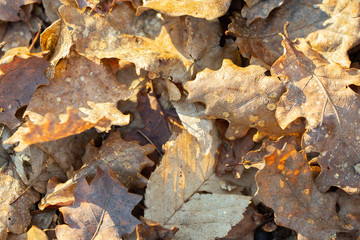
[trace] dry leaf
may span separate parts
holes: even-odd
[[[257,19],[260,18],[264,19],[267,18],[272,10],[282,5],[284,1],[285,0],[261,0],[254,4],[250,5],[252,6],[246,5],[242,8],[241,13],[242,17],[247,18],[246,24],[249,26],[249,25]]]
[[[266,69],[259,66],[249,66],[245,68],[239,67],[234,64],[229,60],[225,59],[221,68],[217,72],[206,68],[203,72],[198,73],[195,80],[187,83],[185,87],[189,92],[188,98],[190,102],[202,102],[206,104],[206,111],[203,113],[209,118],[225,119],[230,123],[227,131],[225,137],[231,140],[245,136],[245,135],[250,128],[254,128],[258,129],[262,137],[269,136],[277,138],[285,134],[302,132],[303,128],[302,124],[292,126],[282,131],[276,122],[275,115],[276,105],[285,88],[281,83],[277,77],[270,77],[265,75]]]
[[[21,8],[22,6],[34,3],[41,3],[41,0],[13,0],[9,1],[1,1],[0,4],[0,21],[9,21],[13,22],[17,21],[22,20],[25,14]]]
[[[93,10],[100,14],[104,14],[109,12],[113,9],[115,2],[115,0],[76,0],[76,2],[78,5],[80,9],[82,9],[86,7],[89,7]]]
[[[179,18],[163,17],[152,12],[143,16],[135,17],[135,10],[127,3],[118,3],[114,8],[112,12],[104,17],[77,9],[73,6],[68,5],[60,7],[59,11],[66,25],[73,28],[73,41],[76,47],[76,51],[91,59],[116,58],[128,61],[134,63],[139,70],[141,68],[156,74],[162,75],[166,78],[170,78],[175,82],[185,82],[198,72],[207,67],[216,69],[220,67],[223,58],[238,59],[237,51],[233,44],[230,42],[223,47],[219,46],[220,40],[221,28],[218,21],[209,21],[188,16]],[[151,20],[151,28],[145,27]]]
[[[208,20],[212,20],[220,17],[224,15],[227,11],[231,4],[231,0],[185,0],[176,1],[168,0],[143,0],[143,5],[137,8],[138,14],[149,9],[153,9],[162,13],[166,14],[170,16],[180,16],[187,15],[199,18],[204,18]]]
[[[358,16],[360,16],[360,2],[351,0],[332,1],[330,0],[286,0],[282,6],[272,11],[271,15],[265,19],[259,19],[247,27],[245,25],[246,19],[236,12],[234,13],[232,22],[229,26],[229,34],[236,36],[236,44],[239,48],[240,53],[245,57],[257,57],[270,66],[282,55],[281,38],[277,35],[282,29],[286,22],[291,22],[288,31],[291,39],[300,38],[305,38],[314,49],[318,51],[326,57],[346,67],[350,67],[350,61],[348,57],[348,50],[356,46],[360,40],[360,22]]]
[[[14,22],[8,24],[6,32],[2,38],[0,37],[1,41],[8,43],[2,48],[3,51],[7,51],[13,48],[22,47],[29,47],[31,39],[33,38],[32,33],[28,25],[24,22]]]
[[[59,240],[66,239],[66,240],[77,239],[121,239],[122,235],[131,233],[140,221],[131,215],[131,212],[137,203],[141,200],[141,196],[130,193],[120,183],[108,168],[104,171],[98,168],[94,179],[89,186],[86,179],[82,178],[79,182],[75,190],[75,201],[73,206],[67,207],[63,207],[59,209],[64,216],[64,220],[69,225],[58,225],[56,228],[56,235]]]
[[[140,146],[139,144],[122,140],[118,132],[114,132],[103,143],[99,149],[89,146],[82,160],[86,163],[80,170],[75,172],[74,176],[65,183],[61,184],[55,179],[53,179],[49,182],[46,196],[41,201],[39,208],[43,209],[48,206],[62,206],[67,205],[73,201],[71,194],[78,181],[83,177],[90,178],[95,176],[96,170],[99,167],[105,169],[108,165],[113,169],[115,174],[122,184],[129,188],[138,187],[144,187],[148,180],[140,174],[143,168],[148,167],[153,165],[153,162],[146,157],[146,155],[154,151],[154,147],[149,144],[145,146]]]
[[[281,150],[277,149],[271,154],[264,157],[265,165],[257,174],[255,178],[258,186],[258,190],[256,194],[266,206],[271,207],[275,213],[275,222],[279,225],[293,229],[298,233],[311,239],[329,239],[339,232],[348,230],[342,228],[338,217],[335,210],[336,200],[336,196],[332,193],[323,194],[317,188],[312,179],[312,174],[309,167],[304,153],[298,152],[293,145],[286,144]]]
[[[350,193],[360,192],[360,172],[355,169],[360,163],[360,149],[359,145],[360,135],[357,125],[359,121],[358,114],[360,110],[360,96],[350,88],[350,84],[360,85],[360,70],[343,68],[338,64],[326,59],[311,47],[302,38],[293,43],[286,34],[283,43],[286,53],[274,64],[271,70],[272,74],[285,76],[288,90],[281,98],[276,111],[276,116],[281,127],[285,128],[291,122],[300,117],[305,117],[307,130],[303,138],[303,149],[311,145],[320,154],[317,160],[321,167],[321,172],[316,182],[321,191],[326,191],[331,186],[338,186]]]
[[[45,232],[34,225],[27,231],[27,232],[20,235],[11,235],[6,239],[9,240],[48,240],[48,238]]]
[[[0,180],[1,184],[0,193],[1,198],[0,199],[0,210],[1,214],[0,219],[0,239],[6,239],[9,232],[20,234],[26,232],[27,228],[31,222],[31,216],[29,212],[29,207],[39,200],[39,194],[30,188],[24,193],[26,186],[22,182],[15,172],[13,167],[10,167],[5,171],[0,172]],[[23,195],[20,197],[21,193]],[[18,199],[16,198],[21,197]],[[17,200],[14,202],[12,201]]]
[[[130,235],[126,237],[124,237],[124,240],[169,240],[173,239],[175,234],[179,229],[175,227],[173,227],[169,229],[163,227],[159,224],[155,222],[145,218],[141,217],[141,219],[142,223],[137,226],[135,231]]]
[[[47,16],[51,22],[54,22],[59,19],[58,12],[57,12],[59,7],[62,5],[60,1],[62,0],[42,0],[42,3],[45,10],[45,12]]]
[[[23,48],[17,48],[9,51],[0,59],[0,122],[5,123],[8,127],[13,128],[17,127],[20,123],[14,115],[17,109],[28,104],[29,101],[37,87],[49,83],[48,79],[45,77],[44,72],[49,65],[43,57],[45,52],[32,54],[26,47]]]
[[[149,144],[148,138],[155,145],[158,151],[161,151],[163,143],[164,145],[170,137],[171,134],[169,129],[167,120],[163,112],[162,108],[157,99],[151,82],[147,87],[139,92],[137,98],[138,103],[136,109],[140,114],[144,121],[145,128],[140,129],[140,132],[136,131],[127,134],[123,137],[127,141],[138,141],[142,145]]]
[[[157,222],[166,227],[177,226],[180,230],[175,234],[175,239],[210,239],[225,236],[233,224],[234,225],[242,218],[242,214],[249,202],[251,198],[245,196],[233,194],[229,194],[218,186],[218,190],[214,189],[212,194],[200,194],[201,188],[214,173],[214,165],[215,163],[214,154],[218,145],[216,140],[210,151],[206,156],[200,149],[199,142],[185,130],[177,137],[175,141],[169,141],[165,146],[166,152],[160,165],[151,176],[149,182],[145,196],[145,204],[147,208],[145,211],[145,217]]]
[[[3,143],[8,144],[12,144],[19,143],[14,150],[19,152],[22,151],[29,146],[33,144],[46,142],[55,140],[78,134],[87,130],[95,126],[99,127],[106,128],[110,125],[111,121],[104,117],[96,122],[84,121],[79,115],[78,110],[72,108],[68,108],[65,116],[68,118],[63,122],[59,122],[53,114],[46,114],[44,118],[39,122],[35,124],[28,122],[26,127],[21,127],[8,139]]]
[[[50,51],[46,58],[51,63],[55,64],[61,59],[67,56],[70,52],[70,48],[72,44],[72,39],[69,30],[65,24],[60,20],[61,19],[57,20],[51,25],[42,32],[40,36],[40,44],[43,51]]]
[[[356,195],[349,196],[349,195],[345,193],[338,189],[337,193],[339,194],[339,199],[338,197],[337,203],[339,207],[338,216],[351,231],[354,234],[358,234],[356,235],[360,236],[360,211],[359,207],[360,201],[360,196]]]

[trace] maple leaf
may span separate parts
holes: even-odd
[[[360,71],[356,69],[345,69],[338,64],[326,59],[320,54],[309,46],[304,39],[299,39],[293,43],[286,34],[282,42],[286,52],[273,66],[271,70],[273,75],[281,75],[287,77],[287,91],[280,99],[276,113],[279,124],[283,128],[297,118],[302,117],[306,118],[306,132],[303,137],[303,148],[311,146],[320,154],[316,161],[321,165],[321,172],[316,182],[321,191],[326,191],[331,186],[338,186],[349,192],[360,192],[360,175],[356,168],[360,162],[360,149],[358,143],[360,139],[360,133],[357,127],[359,120],[357,115],[360,110],[360,96],[349,87],[351,84],[360,85]]]
[[[174,239],[211,239],[224,236],[230,230],[231,226],[236,224],[242,217],[242,215],[251,198],[240,195],[232,194],[220,189],[219,180],[210,181],[210,177],[215,177],[214,171],[215,159],[214,154],[217,148],[218,144],[214,143],[209,153],[205,155],[200,149],[199,142],[185,130],[173,141],[169,141],[165,146],[166,152],[160,165],[151,176],[147,188],[145,196],[145,204],[147,208],[145,211],[145,217],[157,222],[166,227],[170,227],[175,226],[181,228],[176,234]],[[199,194],[205,186],[212,183],[211,187],[207,187],[205,191],[212,194]],[[210,193],[208,189],[212,189]]]
[[[153,9],[159,12],[166,14],[170,16],[180,16],[187,15],[199,18],[204,18],[208,20],[212,20],[220,17],[224,15],[227,11],[230,6],[231,0],[198,0],[182,0],[178,1],[164,0],[143,0],[143,5],[137,8],[137,15],[149,9]]]
[[[14,0],[10,1],[1,1],[0,4],[0,20],[5,22],[9,21],[13,22],[17,21],[22,20],[25,14],[21,8],[21,6],[22,6],[34,3],[41,3],[41,0]]]
[[[350,67],[350,61],[348,57],[348,50],[354,47],[359,43],[360,35],[360,24],[358,17],[360,14],[360,5],[359,1],[347,0],[338,1],[320,0],[311,1],[305,0],[286,0],[282,6],[272,11],[272,13],[267,19],[259,19],[247,27],[245,18],[241,17],[240,13],[234,12],[232,23],[228,26],[229,30],[227,33],[237,37],[235,42],[242,56],[247,57],[254,57],[259,59],[270,66],[282,55],[281,41],[277,34],[282,31],[282,27],[286,22],[290,22],[289,35],[291,39],[298,38],[305,38],[314,49],[318,51],[326,57],[346,67]]]
[[[64,239],[103,239],[107,238],[112,239],[121,239],[122,235],[132,232],[136,226],[141,222],[131,215],[132,210],[142,197],[138,195],[130,193],[120,183],[108,168],[104,171],[98,168],[94,179],[89,186],[86,179],[82,178],[79,182],[75,190],[75,201],[73,206],[67,207],[62,207],[59,209],[64,216],[64,221],[69,225],[60,225],[56,226],[56,235],[59,240]]]
[[[336,232],[347,231],[341,227],[339,219],[335,210],[336,198],[333,193],[322,194],[317,188],[312,179],[312,174],[309,167],[304,153],[298,152],[293,145],[285,144],[282,150],[277,149],[271,154],[264,157],[265,164],[263,168],[258,171],[255,178],[258,186],[258,190],[256,194],[266,206],[271,207],[275,213],[275,222],[279,225],[293,229],[305,237],[316,239],[330,239]]]
[[[110,14],[105,15],[105,17],[87,12],[84,12],[71,5],[64,5],[60,7],[59,11],[66,25],[73,28],[72,36],[76,51],[91,59],[116,58],[128,61],[134,63],[138,69],[144,69],[148,71],[171,79],[175,82],[185,82],[193,76],[196,72],[200,71],[206,67],[216,68],[220,67],[222,58],[239,59],[236,47],[230,42],[223,47],[219,47],[221,31],[221,27],[218,21],[209,21],[188,16],[180,18],[174,18],[157,15],[155,11],[143,16],[135,17],[135,11],[129,3],[118,3],[114,8]],[[151,21],[152,28],[144,27]],[[113,41],[114,38],[118,40]]]
[[[14,115],[18,108],[27,105],[37,87],[41,85],[49,84],[49,80],[45,77],[44,72],[46,68],[50,65],[43,57],[45,52],[32,54],[26,47],[9,50],[0,60],[0,122],[5,123],[8,127],[13,128],[17,127],[20,123]]]
[[[302,132],[303,127],[302,124],[292,126],[287,129],[283,130],[279,127],[276,121],[275,114],[276,105],[280,97],[284,93],[285,89],[277,77],[270,77],[265,75],[266,69],[259,66],[249,66],[245,68],[239,67],[234,64],[228,59],[224,59],[222,67],[217,71],[207,69],[197,74],[196,79],[185,84],[185,88],[189,93],[188,100],[191,102],[202,102],[206,104],[206,111],[203,113],[209,118],[215,118],[228,120],[229,124],[225,137],[231,140],[244,136],[250,128],[254,127],[259,130],[261,136],[279,137],[285,134],[298,132]]]
[[[154,151],[154,147],[150,144],[142,146],[134,142],[127,142],[121,139],[119,132],[114,132],[103,142],[102,146],[98,149],[95,147],[88,147],[86,152],[83,157],[83,161],[85,164],[80,170],[76,171],[72,177],[65,183],[61,184],[54,179],[48,184],[47,193],[45,197],[43,198],[39,207],[43,209],[48,206],[61,205],[66,205],[72,202],[72,198],[71,193],[79,180],[84,177],[90,178],[95,176],[96,170],[99,167],[104,169],[108,166],[115,171],[114,173],[123,185],[130,188],[137,187],[144,187],[148,180],[140,174],[143,168],[152,166],[154,163],[145,156]]]
[[[247,5],[246,5],[241,9],[241,13],[242,17],[247,18],[246,24],[249,26],[249,25],[257,19],[260,18],[264,19],[267,18],[272,10],[282,5],[284,1],[285,0],[261,0],[259,1],[246,1]]]

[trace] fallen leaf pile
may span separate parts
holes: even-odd
[[[1,197],[0,239],[17,240],[83,239],[166,240],[249,240],[272,239],[335,240],[360,239],[360,1],[355,0],[123,0],[16,0],[0,2],[0,189]]]

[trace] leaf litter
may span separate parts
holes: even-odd
[[[359,112],[360,60],[360,2],[347,0],[328,1],[324,0],[267,0],[223,1],[92,0],[26,1],[0,2],[0,190],[3,194],[0,227],[1,239],[171,239],[258,239],[265,234],[271,239],[356,239],[360,237],[359,213],[360,185]]]

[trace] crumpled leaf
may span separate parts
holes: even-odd
[[[286,22],[290,22],[289,31],[290,39],[301,38],[305,38],[314,49],[318,51],[326,57],[346,67],[350,67],[350,61],[348,57],[348,50],[356,46],[360,40],[360,22],[358,17],[360,14],[360,2],[351,0],[334,1],[328,0],[286,0],[282,6],[272,11],[271,15],[265,19],[259,19],[248,26],[245,26],[246,20],[239,13],[235,12],[233,16],[233,20],[229,27],[229,34],[237,37],[235,44],[239,47],[240,54],[245,57],[255,57],[261,60],[270,66],[282,55],[281,38],[277,35],[282,29]]]
[[[67,207],[63,207],[59,209],[64,216],[64,221],[69,225],[60,225],[56,226],[56,235],[59,240],[66,239],[66,240],[77,239],[121,239],[122,235],[132,232],[136,226],[141,222],[131,215],[131,212],[137,203],[141,200],[141,196],[129,192],[120,183],[108,168],[104,171],[98,168],[94,179],[89,186],[86,179],[82,178],[79,182],[75,190],[75,202],[73,206]]]
[[[257,2],[257,3],[250,6],[246,5],[242,8],[241,13],[242,17],[247,18],[246,23],[248,26],[254,21],[259,18],[263,19],[267,18],[272,10],[282,5],[284,1],[285,0],[261,0]]]
[[[200,194],[202,191],[201,187],[206,185],[207,180],[214,176],[214,167],[215,161],[214,154],[217,148],[218,144],[214,143],[210,152],[206,155],[200,149],[199,142],[184,129],[184,132],[177,136],[176,140],[170,141],[165,145],[166,152],[160,165],[151,176],[147,188],[145,196],[145,204],[147,208],[145,211],[145,217],[154,221],[158,222],[165,227],[177,226],[180,230],[175,235],[175,239],[213,239],[217,237],[225,236],[232,226],[239,222],[251,198],[240,195],[232,194],[220,189],[220,184],[217,189],[212,188],[213,193],[207,189],[208,194]]]
[[[27,104],[38,86],[50,83],[44,74],[45,69],[50,65],[44,58],[45,53],[31,53],[26,47],[9,50],[0,60],[0,122],[5,123],[8,127],[13,128],[17,127],[20,123],[14,115],[17,109]]]
[[[40,36],[40,44],[43,51],[49,51],[49,53],[46,57],[47,60],[54,64],[55,64],[61,59],[67,56],[70,52],[70,48],[72,44],[72,40],[69,29],[67,27],[61,19],[57,20],[51,25],[42,32]]]
[[[187,15],[199,18],[204,18],[208,20],[212,20],[220,17],[224,15],[227,11],[231,4],[231,0],[185,0],[171,1],[173,0],[143,0],[143,5],[137,8],[138,14],[149,9],[153,9],[162,13],[166,14],[170,16],[180,16]]]
[[[142,146],[134,142],[127,142],[121,139],[119,132],[114,132],[103,143],[99,149],[91,146],[87,148],[87,152],[83,155],[83,160],[86,164],[79,170],[75,172],[73,177],[69,179],[66,183],[60,184],[54,179],[48,184],[47,193],[45,197],[41,201],[39,208],[43,209],[48,206],[68,205],[72,201],[71,192],[80,179],[84,177],[88,178],[95,177],[96,169],[99,167],[103,169],[109,166],[113,169],[115,175],[123,185],[129,188],[138,187],[144,187],[147,183],[147,179],[140,174],[143,168],[153,166],[154,163],[145,156],[154,151],[154,147],[150,144]]]
[[[185,84],[185,88],[189,93],[188,100],[191,102],[202,102],[206,104],[206,109],[204,113],[208,118],[213,118],[224,119],[229,122],[229,126],[225,135],[226,138],[233,140],[244,136],[250,128],[254,128],[258,129],[262,137],[269,136],[277,138],[285,134],[302,132],[303,127],[301,123],[298,125],[294,125],[284,130],[279,127],[276,121],[275,114],[276,105],[282,93],[286,90],[277,77],[270,77],[265,75],[266,69],[259,66],[251,65],[245,68],[239,67],[232,63],[231,60],[224,59],[222,68],[217,71],[207,69],[197,74],[196,79]]]
[[[329,239],[338,232],[347,231],[347,229],[342,228],[336,212],[336,194],[332,193],[323,194],[317,188],[312,179],[312,174],[309,167],[304,153],[298,152],[293,145],[286,144],[281,150],[277,149],[271,154],[265,157],[265,166],[259,170],[255,178],[258,186],[258,190],[256,194],[266,206],[271,207],[275,213],[275,222],[279,225],[293,229],[300,234],[311,239]]]
[[[286,53],[274,64],[271,70],[273,75],[281,75],[287,77],[287,91],[281,98],[276,112],[276,116],[281,127],[285,127],[291,122],[300,117],[305,117],[307,130],[303,138],[302,148],[312,146],[320,154],[316,161],[321,165],[321,172],[316,181],[317,185],[321,191],[326,191],[331,186],[337,186],[350,193],[360,192],[360,173],[355,169],[360,163],[360,148],[358,143],[360,139],[360,132],[357,126],[359,122],[358,113],[360,109],[360,96],[349,87],[351,84],[360,85],[360,70],[343,68],[338,64],[326,59],[306,43],[304,39],[299,39],[292,43],[286,34],[283,43]]]
[[[12,0],[10,1],[1,1],[0,4],[0,21],[13,22],[22,20],[22,18],[25,15],[21,7],[22,6],[34,3],[41,3],[41,0]]]
[[[13,167],[10,167],[5,171],[0,172],[0,181],[2,186],[0,189],[0,207],[0,239],[6,239],[9,232],[20,234],[26,232],[28,226],[31,222],[31,216],[29,212],[29,207],[39,200],[39,194],[31,188],[24,193],[26,186],[22,182],[15,172]],[[24,194],[14,202],[13,201],[21,195]]]
[[[220,42],[221,28],[218,21],[209,21],[188,16],[179,18],[163,17],[152,12],[143,16],[135,17],[135,11],[129,3],[118,3],[114,8],[110,14],[105,15],[105,17],[80,10],[71,5],[61,6],[59,11],[66,25],[73,28],[72,38],[77,52],[91,59],[116,58],[134,63],[138,69],[144,69],[157,75],[161,75],[165,78],[170,78],[175,82],[185,82],[198,72],[206,67],[219,68],[223,58],[239,59],[236,47],[230,42],[223,47],[218,46]],[[152,24],[148,24],[150,20]]]
[[[3,143],[8,144],[12,144],[19,143],[14,150],[20,152],[29,146],[33,144],[45,142],[52,141],[81,133],[95,126],[102,127],[108,127],[111,121],[104,117],[95,122],[85,121],[80,117],[77,110],[72,108],[68,108],[66,113],[67,119],[63,122],[59,122],[53,114],[46,114],[44,118],[40,122],[35,124],[28,122],[26,127],[21,127],[8,139]]]

